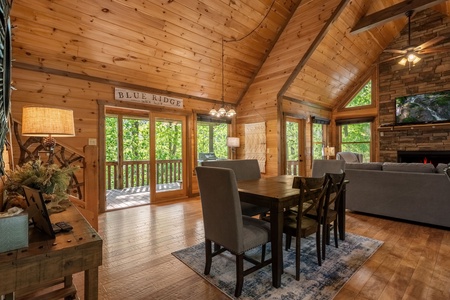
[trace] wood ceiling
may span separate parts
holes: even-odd
[[[398,0],[176,0],[45,0],[34,1],[32,6],[27,0],[14,0],[12,12],[14,66],[70,76],[82,76],[91,80],[106,80],[117,85],[139,87],[148,90],[210,101],[220,101],[222,92],[222,38],[224,42],[224,77],[225,102],[236,104],[243,100],[251,85],[266,84],[277,81],[276,87],[280,96],[306,101],[328,108],[336,106],[377,61],[383,50],[395,39],[406,24],[406,17],[398,17],[355,34],[350,33],[360,19],[396,5],[403,6],[420,2],[434,3],[433,8],[448,15],[450,11],[450,1]]]

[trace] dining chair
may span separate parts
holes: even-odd
[[[226,160],[204,161],[202,162],[202,166],[209,166],[216,167],[229,168],[233,170],[235,174],[237,181],[248,180],[255,180],[261,178],[261,174],[258,160],[254,159],[236,159],[234,160]],[[249,203],[242,202],[241,205],[242,214],[248,216],[264,216],[269,212],[269,208]]]
[[[341,173],[345,171],[345,163],[347,163],[343,160],[313,160],[312,171],[312,177],[320,177],[326,174],[327,173],[334,173],[336,174]]]
[[[320,218],[322,213],[322,207],[324,203],[328,184],[327,178],[325,175],[321,177],[294,177],[293,186],[291,187],[300,189],[297,207],[295,211],[288,210],[285,214],[283,227],[283,231],[286,235],[286,251],[290,248],[292,237],[296,237],[295,242],[296,240],[296,280],[300,280],[300,264],[301,238],[305,238],[310,235],[316,233],[316,248],[318,263],[321,267],[321,251],[320,247],[321,239],[321,231],[320,222],[315,218],[308,217],[308,212],[315,211],[317,216]]]
[[[211,268],[213,257],[227,250],[236,256],[236,281],[235,296],[239,297],[242,292],[244,276],[262,268],[272,262],[272,258],[265,259],[266,244],[270,241],[270,224],[262,220],[242,215],[241,206],[235,175],[232,169],[225,168],[209,167],[201,166],[196,168],[203,214],[206,260],[204,274],[209,275]],[[245,256],[245,252],[258,246],[262,246],[262,253],[260,261]],[[245,270],[243,261],[245,259],[255,265]],[[214,242],[214,253],[212,249],[212,242]]]
[[[343,204],[340,200],[341,200],[342,192],[344,187],[345,173],[336,174],[330,173],[325,174],[328,178],[328,186],[324,203],[322,217],[320,218],[316,216],[318,220],[322,225],[322,259],[325,260],[326,246],[330,244],[330,238],[331,224],[333,224],[334,239],[335,243],[335,247],[338,248],[338,216],[339,206]]]

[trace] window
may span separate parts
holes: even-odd
[[[228,120],[217,119],[206,116],[199,115],[197,119],[197,160],[214,159],[226,159],[228,156],[227,140],[228,132]]]
[[[367,83],[358,93],[345,107],[346,108],[358,107],[363,106],[367,106],[372,104],[372,100],[371,96],[372,92],[372,81],[368,81]]]
[[[323,155],[322,150],[324,146],[324,129],[325,125],[323,124],[313,123],[313,141],[312,139],[313,147],[313,159],[322,159]]]
[[[372,122],[361,122],[359,123],[350,123],[341,125],[341,135],[340,133],[341,141],[341,151],[346,152],[346,151],[359,153],[363,154],[363,161],[368,162],[370,161],[371,137],[371,126]]]

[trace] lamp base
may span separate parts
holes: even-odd
[[[45,148],[44,149],[50,152],[54,152],[53,151],[56,145],[56,141],[53,137],[49,136],[47,137],[43,137],[41,141],[41,145]]]

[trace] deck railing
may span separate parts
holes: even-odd
[[[289,160],[291,161],[287,161],[286,168],[287,166],[287,170],[286,174],[289,175],[299,175],[299,171],[298,166],[299,168],[299,162],[296,160]]]
[[[122,171],[119,170],[119,162],[106,162],[106,184],[107,190],[118,189],[149,185],[150,181],[150,161],[124,161]],[[157,173],[156,183],[159,184],[174,183],[182,180],[182,160],[156,160],[156,175]]]

